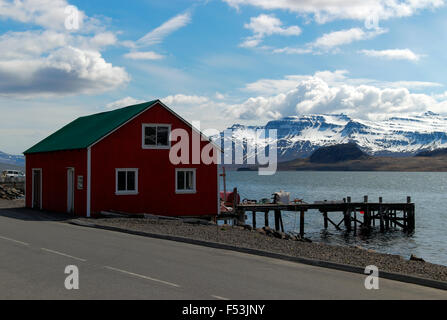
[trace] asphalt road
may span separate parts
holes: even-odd
[[[30,220],[29,212],[18,210],[0,210],[0,299],[183,299],[191,300],[200,299],[242,300],[274,299],[447,299],[447,292],[430,288],[381,279],[379,290],[366,290],[363,284],[366,276],[222,250],[75,226],[62,222],[52,221],[39,214]],[[79,267],[80,290],[66,290],[64,283],[67,276],[64,272],[68,264]]]

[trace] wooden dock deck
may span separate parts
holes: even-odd
[[[265,226],[269,226],[269,213],[274,211],[274,224],[276,230],[284,232],[284,228],[282,220],[282,211],[300,212],[300,235],[304,238],[305,232],[305,216],[308,211],[318,211],[322,216],[322,220],[326,229],[331,225],[339,231],[342,225],[348,232],[353,231],[355,234],[359,228],[368,229],[379,225],[382,232],[398,227],[407,232],[413,232],[415,229],[415,204],[411,202],[411,197],[407,197],[407,202],[403,203],[384,203],[380,197],[378,202],[369,202],[366,195],[363,202],[351,202],[351,197],[347,197],[342,201],[337,202],[333,201],[323,201],[311,204],[304,203],[294,204],[235,204],[235,212],[232,216],[236,218],[238,223],[245,224],[249,212],[252,216],[252,226],[256,229],[257,219],[257,214],[264,214]],[[337,222],[335,214],[341,212],[341,220]]]

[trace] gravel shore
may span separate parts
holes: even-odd
[[[86,219],[82,218],[78,220],[104,226],[115,227],[136,231],[175,236],[220,243],[283,254],[291,256],[357,266],[364,268],[370,265],[375,265],[382,271],[409,275],[447,282],[447,267],[426,262],[410,261],[408,257],[380,253],[358,247],[351,247],[337,246],[320,243],[311,243],[300,241],[279,239],[275,237],[262,234],[255,230],[247,230],[242,227],[191,224],[176,220],[116,218]]]

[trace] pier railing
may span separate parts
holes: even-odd
[[[276,230],[284,232],[284,227],[282,219],[282,211],[300,212],[300,235],[304,237],[305,231],[305,219],[307,211],[318,211],[322,216],[322,220],[326,229],[331,225],[338,230],[342,230],[342,226],[349,232],[357,232],[359,228],[369,229],[379,225],[381,233],[394,228],[400,228],[407,232],[413,232],[415,229],[415,204],[411,202],[411,197],[407,197],[407,202],[403,203],[385,203],[381,197],[378,202],[369,202],[366,195],[363,202],[352,202],[350,196],[341,201],[322,201],[311,204],[304,203],[294,204],[234,204],[234,213],[230,216],[234,217],[239,224],[245,224],[247,218],[247,214],[251,213],[253,227],[257,228],[257,214],[264,214],[264,222],[265,226],[269,226],[269,213],[274,211],[274,226]],[[336,213],[340,214],[337,219]]]

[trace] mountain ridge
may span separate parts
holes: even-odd
[[[308,158],[313,152],[322,147],[352,143],[358,145],[361,150],[369,155],[376,156],[387,156],[398,157],[413,156],[419,153],[438,149],[447,148],[447,117],[431,112],[427,112],[423,114],[405,117],[393,117],[382,120],[370,120],[356,119],[344,114],[316,114],[287,117],[269,122],[264,126],[247,126],[236,124],[228,129],[232,130],[232,136],[223,139],[231,139],[235,144],[247,149],[255,144],[257,135],[256,130],[263,129],[269,130],[273,129],[277,131],[278,161],[282,162],[302,158]],[[272,138],[269,143],[274,143]]]

